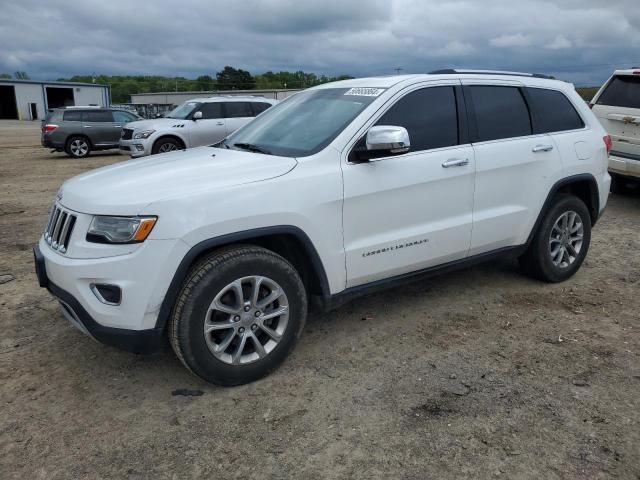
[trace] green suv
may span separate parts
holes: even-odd
[[[88,156],[92,150],[102,150],[118,148],[118,144],[123,126],[130,122],[141,120],[139,116],[128,111],[98,107],[67,107],[69,108],[52,109],[47,115],[42,123],[41,142],[44,147],[51,148],[57,151],[65,151],[70,157],[81,158]]]

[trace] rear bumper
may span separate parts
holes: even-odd
[[[611,151],[609,157],[609,161],[608,168],[610,172],[627,177],[640,178],[640,155],[627,154],[615,151]]]
[[[147,354],[158,351],[163,343],[163,329],[156,329],[134,330],[110,327],[99,324],[94,319],[73,295],[52,282],[47,275],[45,260],[39,246],[35,246],[33,250],[36,274],[41,287],[45,288],[55,297],[59,300],[63,315],[78,329],[100,342],[132,353]]]
[[[44,147],[49,148],[60,149],[64,149],[65,146],[63,142],[53,140],[49,136],[45,135],[41,137],[41,145]]]

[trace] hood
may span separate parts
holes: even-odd
[[[84,173],[65,182],[59,192],[61,204],[70,209],[81,213],[111,215],[136,215],[146,206],[154,202],[171,197],[191,194],[198,191],[219,189],[261,181],[280,176],[292,170],[298,164],[294,158],[258,154],[249,152],[208,147],[200,147],[191,149],[146,157],[140,160],[130,160]]]

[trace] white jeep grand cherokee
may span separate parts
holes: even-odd
[[[533,75],[446,70],[431,74],[350,80],[327,84],[301,92],[272,108],[216,146],[191,149],[95,170],[66,181],[57,195],[46,231],[34,250],[39,282],[59,299],[67,319],[97,340],[135,352],[154,352],[167,336],[178,357],[193,372],[207,381],[225,385],[243,384],[264,376],[284,360],[302,333],[310,300],[325,310],[377,288],[508,254],[517,256],[526,272],[548,283],[563,281],[576,273],[588,251],[592,227],[606,205],[610,182],[607,166],[608,135],[570,84]]]
[[[162,118],[132,122],[122,129],[119,147],[121,153],[129,155],[133,158],[200,146],[215,144],[278,102],[275,100],[251,96],[216,96],[208,98],[198,98],[188,101],[177,107]]]

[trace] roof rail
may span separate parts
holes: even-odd
[[[548,75],[536,73],[527,73],[507,71],[491,70],[477,70],[455,69],[442,69],[429,72],[429,74],[469,74],[492,75],[519,76],[538,78],[547,79],[555,79],[555,77]]]

